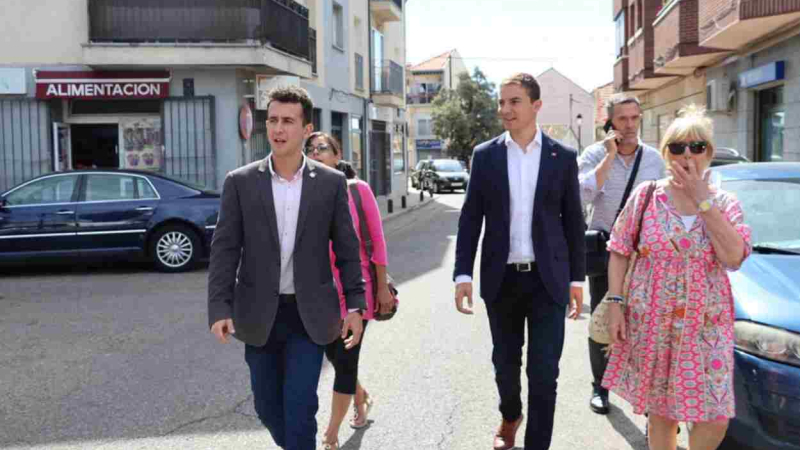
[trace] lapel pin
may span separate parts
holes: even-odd
[[[316,173],[313,171],[311,171],[309,176],[312,178],[315,178],[316,177]]]

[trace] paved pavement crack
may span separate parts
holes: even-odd
[[[237,403],[232,407],[219,414],[203,417],[186,422],[160,435],[160,437],[166,437],[174,434],[183,429],[210,420],[218,419],[233,414],[239,414],[249,416],[249,415],[241,413],[237,411],[240,407],[252,399],[252,394]]]
[[[445,422],[444,430],[438,443],[437,444],[437,449],[444,449],[445,442],[448,438],[452,437],[455,431],[453,424],[454,418],[456,412],[460,406],[460,401],[454,404]]]

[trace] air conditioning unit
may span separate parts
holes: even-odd
[[[708,81],[706,87],[706,93],[707,97],[706,102],[706,109],[709,111],[727,111],[728,107],[730,86],[730,82],[722,79],[717,79]]]

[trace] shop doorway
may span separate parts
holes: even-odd
[[[767,162],[772,161],[782,161],[784,158],[784,136],[785,114],[784,91],[782,86],[763,90],[758,93],[759,122],[758,133],[758,156],[757,161]]]
[[[117,124],[72,124],[70,132],[71,136],[72,169],[88,169],[92,168],[103,169],[119,169],[119,128]]]

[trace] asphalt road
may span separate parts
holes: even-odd
[[[145,265],[117,264],[110,267],[82,266],[3,268],[0,281],[0,448],[69,449],[276,449],[254,414],[242,343],[218,344],[208,331],[206,313],[206,268],[180,275],[153,273]],[[391,272],[400,282],[401,309],[394,321],[371,324],[366,333],[360,378],[375,400],[369,427],[356,432],[343,425],[339,438],[343,449],[488,449],[500,418],[490,358],[491,346],[485,308],[477,298],[474,317],[456,313],[453,303],[452,266],[461,194],[445,194],[424,206],[387,223]],[[613,410],[608,417],[589,412],[590,372],[586,347],[589,292],[579,321],[568,321],[566,344],[562,361],[553,449],[646,449],[643,417],[633,415],[620,399],[612,396]],[[320,383],[320,430],[328,421],[333,373],[326,364]],[[682,449],[687,448],[685,430],[678,439]],[[525,430],[521,428],[516,442],[523,442]]]

